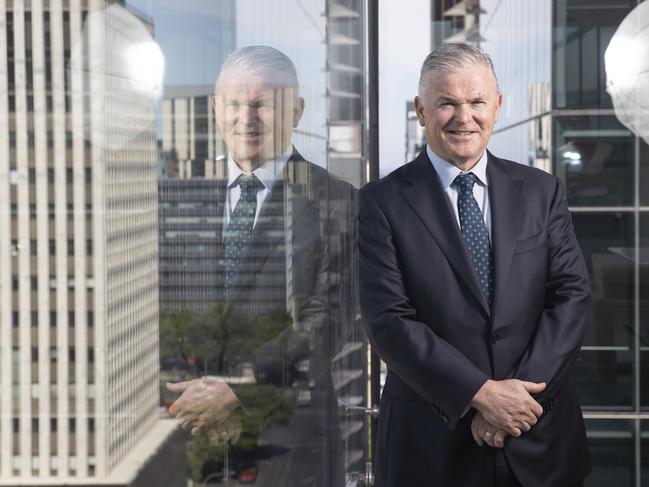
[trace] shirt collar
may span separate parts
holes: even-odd
[[[427,145],[426,148],[427,154],[441,180],[444,190],[448,189],[458,175],[463,172],[456,166],[440,157]],[[475,166],[468,172],[472,173],[477,177],[479,182],[482,186],[487,187],[488,185],[486,171],[488,158],[486,150]]]
[[[291,147],[276,159],[267,161],[261,166],[254,170],[252,174],[254,174],[268,191],[272,191],[273,186],[286,165],[292,154],[293,148]],[[234,185],[237,179],[241,174],[245,174],[230,155],[228,157],[228,183],[227,187],[230,188]]]

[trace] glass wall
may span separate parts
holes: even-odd
[[[633,421],[608,419],[606,420],[587,420],[586,425],[593,468],[593,473],[589,476],[586,485],[596,487],[615,486],[633,487],[637,485],[634,455],[637,436]]]
[[[499,87],[503,95],[503,105],[499,115],[499,119],[489,146],[493,153],[508,159],[545,168],[549,159],[549,131],[551,64],[551,32],[549,28],[552,12],[551,0],[540,0],[526,4],[515,0],[482,0],[479,5],[483,12],[480,18],[480,45],[491,55],[498,78]]]
[[[578,389],[587,423],[595,468],[587,485],[644,485],[647,481],[641,468],[646,442],[638,441],[646,387],[644,360],[646,346],[643,342],[642,319],[646,302],[643,281],[647,276],[643,259],[642,223],[648,214],[642,204],[641,140],[619,122],[613,110],[611,98],[606,91],[606,77],[604,69],[604,52],[621,21],[640,2],[630,1],[596,1],[556,0],[554,6],[553,33],[553,171],[564,180],[577,234],[589,268],[593,297],[593,317],[582,351],[573,371],[573,379]],[[601,419],[614,413],[623,414],[626,420]]]
[[[365,473],[367,454],[367,344],[359,324],[355,240],[356,188],[366,182],[365,10],[362,0],[264,1],[150,0],[0,0],[0,385],[4,393],[0,406],[0,485],[131,485],[135,486],[254,485],[344,486]]]
[[[593,317],[572,374],[584,412],[594,469],[586,485],[647,485],[645,425],[649,396],[647,384],[649,340],[648,295],[649,208],[646,188],[649,183],[649,149],[643,140],[635,135],[618,120],[606,87],[604,53],[619,24],[640,2],[633,0],[554,0],[545,4],[546,10],[538,11],[545,2],[535,2],[534,9],[516,3],[480,1],[483,12],[480,17],[481,44],[493,57],[505,103],[491,145],[493,153],[536,166],[555,174],[564,181],[576,232],[588,266],[593,294]]]

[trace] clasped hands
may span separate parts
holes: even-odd
[[[167,383],[167,387],[170,391],[183,393],[170,407],[169,411],[172,416],[180,420],[182,428],[189,432],[194,436],[206,433],[211,445],[215,446],[225,441],[237,442],[241,433],[242,427],[239,417],[232,412],[240,405],[239,400],[232,390],[225,382],[205,379],[196,379],[188,381],[173,383]]]
[[[522,433],[530,430],[537,422],[543,412],[543,408],[531,395],[541,393],[545,388],[547,384],[530,382],[514,379],[498,381],[487,380],[474,396],[470,405],[477,410],[472,422],[471,427],[473,438],[480,447],[484,444],[497,448],[503,448],[506,436],[519,437]]]

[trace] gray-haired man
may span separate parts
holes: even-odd
[[[574,234],[561,182],[547,173],[495,157],[486,150],[502,100],[489,56],[477,47],[449,43],[430,54],[423,63],[415,107],[420,124],[424,127],[427,145],[418,158],[360,192],[360,224],[361,303],[372,345],[389,367],[381,404],[375,486],[487,487],[492,486],[560,487],[579,485],[591,469],[581,411],[568,373],[582,342],[591,307],[586,268]]]

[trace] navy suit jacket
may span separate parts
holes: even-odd
[[[557,178],[539,170],[489,155],[487,171],[492,218],[492,241],[495,271],[494,309],[489,308],[465,246],[450,202],[424,149],[418,158],[379,181],[364,186],[360,198],[360,259],[361,303],[370,342],[389,368],[379,418],[376,472],[377,486],[488,486],[493,478],[493,449],[476,445],[469,429],[475,410],[463,415],[475,393],[487,379],[501,380],[511,378],[548,383],[545,391],[536,396],[545,412],[533,429],[518,438],[507,438],[504,453],[521,484],[531,487],[563,486],[583,479],[591,470],[581,410],[568,376],[585,334],[591,303],[587,272],[574,232],[562,185]]]

